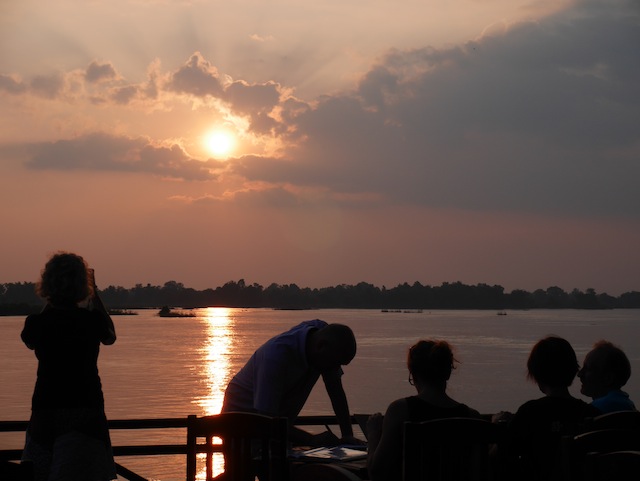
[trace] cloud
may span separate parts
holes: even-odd
[[[129,86],[118,87],[113,90],[111,94],[111,98],[115,103],[123,105],[127,105],[140,91],[139,87],[132,85],[127,85]],[[153,95],[153,92],[150,93]]]
[[[254,41],[261,43],[273,41],[274,37],[271,35],[263,36],[256,34],[252,34],[249,38]]]
[[[246,82],[242,81],[235,81],[225,88],[225,98],[231,105],[234,110],[243,114],[250,114],[256,112],[270,112],[279,103],[280,97],[279,86],[272,82],[255,85],[250,85]]]
[[[112,80],[117,78],[117,74],[114,67],[109,63],[100,64],[94,60],[87,68],[85,74],[85,78],[88,82],[93,83],[99,82],[105,80]]]
[[[12,94],[18,94],[23,93],[26,89],[26,87],[21,81],[17,80],[11,76],[7,75],[0,75],[0,89]]]
[[[220,195],[214,195],[208,194],[197,197],[177,196],[173,196],[172,200],[178,201],[191,204],[228,204],[233,203],[234,205],[254,208],[258,206],[265,208],[274,208],[278,209],[289,208],[296,206],[300,204],[300,196],[288,188],[281,186],[261,185],[263,186],[251,186],[241,189],[233,191],[227,191]]]
[[[40,96],[50,99],[57,97],[63,90],[64,86],[64,78],[60,75],[49,75],[47,76],[41,75],[33,78],[30,83],[30,87],[31,91]]]
[[[366,199],[441,208],[631,217],[639,217],[640,192],[634,184],[640,173],[640,70],[635,46],[640,44],[640,18],[632,2],[613,0],[604,4],[588,1],[543,20],[487,30],[483,36],[465,44],[442,48],[394,49],[386,52],[350,90],[326,95],[312,101],[295,98],[288,87],[274,81],[257,82],[225,76],[198,51],[174,71],[162,72],[158,60],[147,69],[147,81],[137,84],[120,79],[112,62],[93,62],[80,72],[38,77],[26,82],[9,75],[0,75],[0,90],[15,96],[30,91],[48,98],[59,97],[74,82],[86,82],[67,97],[75,101],[82,91],[97,105],[139,107],[134,100],[146,100],[146,112],[189,110],[189,116],[215,114],[217,118],[241,118],[248,154],[228,161],[223,168],[249,184],[264,183],[276,189],[283,185],[328,191],[333,198]],[[93,135],[46,145],[51,152],[39,151],[30,164],[34,168],[93,168],[152,172],[160,175],[191,180],[211,179],[220,166],[195,161],[179,147],[157,147],[166,142]],[[98,149],[94,160],[91,155],[83,146]],[[203,100],[194,109],[188,104],[195,99]]]
[[[200,96],[210,95],[216,97],[221,96],[223,90],[219,77],[217,69],[211,64],[197,51],[191,57],[187,63],[173,74],[170,82],[167,86],[169,89],[180,93],[185,93]]]
[[[151,145],[145,138],[132,139],[125,137],[118,137],[102,133],[94,133],[73,139],[33,145],[29,147],[33,154],[25,163],[28,168],[36,170],[50,170],[69,171],[80,170],[149,173],[168,178],[188,180],[215,180],[214,170],[222,166],[214,162],[202,162],[191,158],[176,144],[167,147]]]
[[[593,3],[578,4],[576,8],[539,22],[518,24],[500,34],[492,34],[457,47],[389,51],[362,79],[355,91],[321,98],[315,107],[308,106],[287,117],[287,130],[298,143],[286,151],[284,159],[247,158],[233,167],[249,179],[326,187],[338,193],[382,193],[389,201],[439,207],[479,210],[506,210],[590,216],[639,216],[640,192],[635,184],[640,175],[640,70],[635,46],[640,44],[640,20],[629,2],[609,2],[605,8]]]

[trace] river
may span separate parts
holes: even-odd
[[[640,373],[640,310],[550,310],[506,311],[506,315],[499,315],[494,311],[464,311],[382,312],[378,310],[333,309],[300,311],[257,309],[208,308],[191,310],[195,318],[160,318],[155,310],[138,310],[136,315],[114,316],[118,337],[114,346],[102,346],[99,363],[108,417],[113,419],[176,417],[219,413],[226,384],[260,344],[272,336],[304,320],[317,318],[349,325],[355,333],[359,351],[351,364],[345,367],[343,381],[352,413],[383,412],[391,400],[412,394],[405,362],[408,347],[421,338],[445,339],[454,346],[456,357],[460,362],[449,383],[448,390],[452,397],[485,413],[516,410],[522,402],[541,396],[534,384],[526,380],[526,360],[533,343],[551,333],[571,341],[580,362],[596,340],[605,338],[621,346],[631,360],[633,372]],[[0,317],[0,350],[2,357],[0,368],[0,420],[25,420],[29,418],[30,403],[37,367],[35,356],[22,343],[19,336],[24,322],[24,317]],[[119,460],[123,464],[147,477],[167,481],[184,480],[184,460],[180,457],[154,457]],[[301,414],[332,414],[330,404],[320,381]],[[640,402],[640,378],[634,374],[626,388],[636,402]],[[0,449],[20,447],[23,437],[0,436]],[[112,433],[114,444],[122,444],[121,433]],[[574,395],[580,397],[578,380],[571,388]]]

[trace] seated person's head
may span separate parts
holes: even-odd
[[[348,326],[340,324],[329,324],[323,328],[313,332],[308,354],[310,364],[321,371],[340,368],[340,366],[349,364],[355,356],[357,347],[355,337],[353,332]]]
[[[41,274],[41,278],[36,287],[37,293],[54,305],[73,305],[85,299],[92,294],[92,289],[89,282],[87,264],[81,256],[72,253],[64,252],[58,252],[52,256],[46,264]]]
[[[446,341],[438,340],[420,340],[408,350],[407,365],[411,376],[415,383],[423,383],[435,386],[444,387],[450,376],[454,366],[455,359],[451,347]]]
[[[601,340],[596,343],[593,348],[586,356],[583,365],[578,374],[582,382],[581,393],[595,399],[603,396],[613,390],[619,390],[626,384],[631,374],[631,368],[629,360],[625,354],[620,348],[605,340]]]
[[[569,342],[562,338],[553,336],[549,336],[537,342],[532,349],[527,363],[528,373],[528,378],[533,380],[540,386],[546,386],[555,388],[562,387],[569,387],[572,383],[579,369],[577,358],[575,352]]]

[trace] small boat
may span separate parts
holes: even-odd
[[[195,317],[195,314],[187,312],[177,311],[172,310],[167,306],[163,306],[158,313],[159,318],[160,317]]]
[[[139,314],[138,313],[127,309],[108,309],[108,311],[109,315],[114,316],[135,315]]]

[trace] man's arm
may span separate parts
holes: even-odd
[[[350,413],[346,396],[342,384],[340,371],[330,371],[322,374],[323,380],[330,399],[340,427],[343,441],[347,443],[362,442],[357,440],[353,436],[353,432]]]

